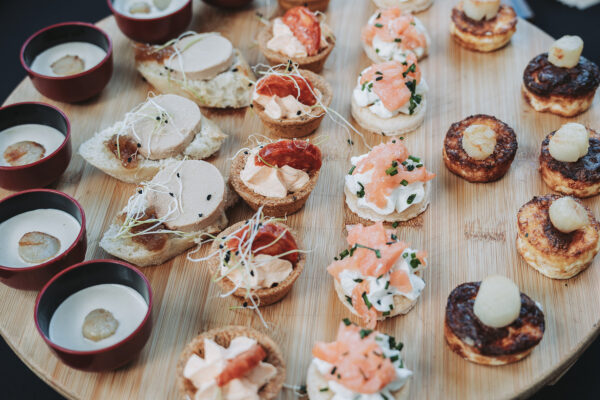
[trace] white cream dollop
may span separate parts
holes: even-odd
[[[254,148],[249,154],[244,168],[239,175],[244,184],[256,193],[266,197],[279,198],[284,198],[290,193],[296,192],[302,189],[309,181],[309,175],[304,171],[296,169],[287,165],[278,168],[266,165],[256,165],[255,159],[261,148]]]
[[[514,282],[506,277],[497,275],[493,275],[486,278],[481,282],[479,290],[476,296],[473,308],[474,313],[483,324],[496,328],[504,327],[509,325],[519,317],[521,306],[520,290]]]
[[[204,339],[204,359],[194,353],[188,360],[183,371],[184,377],[190,380],[197,390],[194,396],[194,400],[212,400],[218,398],[225,400],[259,400],[258,392],[261,387],[276,375],[277,371],[273,365],[262,361],[244,376],[232,380],[222,387],[217,386],[216,379],[224,369],[228,361],[247,351],[256,344],[256,340],[241,336],[232,339],[228,348],[223,347],[209,339]]]
[[[413,205],[421,202],[425,197],[425,183],[421,181],[416,181],[405,186],[401,185],[394,189],[387,198],[386,206],[382,208],[367,200],[367,196],[357,197],[357,204],[359,208],[367,208],[381,215],[388,215],[397,212],[401,212],[407,209]],[[367,184],[371,182],[373,171],[372,169],[362,174],[355,172],[354,174],[345,176],[345,187],[352,193],[359,193]],[[368,156],[368,153],[350,159],[353,166],[357,165],[359,161]],[[417,163],[410,159],[406,159],[406,166],[411,165],[416,168],[419,165],[424,168],[422,160]]]
[[[486,125],[474,124],[476,125],[471,125],[463,131],[462,146],[466,153],[472,158],[478,160],[482,160],[488,158],[493,152],[497,141],[496,136],[496,132]]]
[[[573,68],[578,64],[583,48],[583,40],[578,36],[573,36],[565,35],[553,43],[548,53],[548,61],[558,67],[567,68]]]
[[[565,162],[575,162],[587,154],[589,146],[589,134],[587,128],[583,125],[576,123],[565,123],[550,139],[548,149],[551,156],[558,161]]]
[[[247,289],[253,289],[270,288],[274,284],[278,284],[284,280],[291,274],[293,267],[291,262],[287,260],[262,253],[252,257],[250,262],[241,264],[241,258],[231,255],[229,261],[221,266],[221,274],[228,277],[237,287]]]
[[[549,217],[552,224],[556,229],[564,233],[569,233],[589,225],[588,213],[583,206],[571,197],[567,196],[556,199],[552,202],[549,208]]]
[[[300,102],[294,96],[289,95],[283,98],[275,95],[269,96],[259,94],[255,91],[253,94],[253,100],[264,107],[264,112],[271,118],[276,120],[287,119],[297,119],[304,115],[310,114],[312,109],[311,107]],[[321,99],[321,94],[319,90],[315,88],[314,93],[317,99]]]
[[[366,394],[356,392],[333,380],[327,380],[329,390],[334,393],[332,400],[381,400],[386,398],[391,400],[395,398],[392,393],[401,389],[407,382],[409,378],[413,375],[412,371],[404,367],[404,362],[400,351],[395,348],[390,348],[390,336],[378,332],[375,340],[379,346],[382,354],[387,358],[391,360],[396,372],[396,378],[378,393]],[[321,375],[326,376],[331,372],[333,365],[325,361],[318,358],[313,358],[312,362],[315,366]]]

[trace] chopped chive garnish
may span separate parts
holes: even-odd
[[[361,188],[361,190],[357,192],[357,197],[362,198],[365,196],[365,192],[364,187],[359,181],[358,184]]]
[[[357,283],[362,283],[363,281],[363,279],[359,278],[353,279],[353,281]]]
[[[390,281],[387,281],[385,286],[385,290],[387,290],[388,289],[390,285]]]
[[[382,316],[389,316],[390,315],[390,311],[386,311],[382,313]]]
[[[367,305],[367,309],[371,309],[372,307],[372,305],[367,296],[367,294],[368,293],[364,292],[362,294],[363,302],[364,300],[366,307]]]
[[[346,295],[345,298],[348,303],[352,306],[353,305],[352,303],[352,299],[351,297]]]
[[[354,171],[356,167],[357,166],[352,166],[348,173],[348,175],[352,175],[352,174]]]
[[[406,186],[408,185],[408,181],[404,179],[400,182],[402,186]]]
[[[322,392],[325,392],[329,390],[329,388],[327,387],[323,387],[325,388],[322,388],[318,391]]]
[[[400,38],[396,38],[395,37],[394,42],[399,43],[403,42],[402,41],[402,39]]]
[[[361,329],[359,332],[361,339],[365,339],[363,338],[369,335],[373,332],[371,329]]]
[[[379,76],[374,80],[379,81],[383,79],[383,76]]]
[[[416,194],[412,194],[408,197],[407,202],[407,204],[412,204],[416,196]]]
[[[399,222],[395,222],[392,224],[393,228],[397,228],[399,224]]]
[[[374,26],[378,28],[382,28],[384,26],[382,24],[378,23],[377,22]]]
[[[412,161],[417,163],[421,161],[419,157],[414,157],[416,156],[409,155],[408,159],[409,158]]]
[[[352,323],[351,322],[348,318],[345,318],[342,320],[345,325],[348,326]]]

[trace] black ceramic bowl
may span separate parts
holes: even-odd
[[[72,152],[71,146],[69,121],[63,112],[57,108],[43,103],[28,102],[13,104],[0,108],[0,132],[11,127],[24,124],[38,124],[53,127],[62,133],[65,137],[64,141],[58,149],[36,162],[21,166],[0,166],[0,187],[10,190],[22,190],[45,187],[56,181],[66,169],[70,161]]]
[[[144,275],[136,268],[126,263],[112,260],[93,260],[78,264],[66,269],[50,280],[40,292],[36,300],[34,316],[37,329],[43,339],[63,362],[73,368],[89,371],[99,371],[116,369],[128,363],[139,354],[150,336],[152,325],[151,313],[152,309],[152,292],[150,284]],[[49,337],[49,327],[52,316],[61,303],[71,295],[85,288],[100,284],[118,284],[131,287],[141,295],[148,304],[148,309],[144,319],[134,332],[119,342],[111,346],[91,351],[75,351],[60,346],[51,341]]]
[[[58,191],[43,189],[38,189],[17,193],[0,201],[0,222],[25,212],[40,209],[56,209],[61,210],[71,215],[79,222],[81,226],[76,239],[72,245],[61,254],[46,262],[34,266],[22,268],[16,268],[0,265],[0,281],[9,286],[20,289],[39,289],[57,273],[66,268],[83,260],[87,249],[86,224],[84,210],[76,200],[64,193]]]
[[[101,29],[91,24],[80,22],[68,22],[50,26],[35,33],[22,45],[20,57],[22,65],[27,72],[37,90],[45,96],[54,100],[66,102],[79,102],[90,98],[100,93],[110,80],[113,71],[112,42],[109,36]],[[88,42],[97,45],[106,51],[106,56],[101,62],[92,68],[77,74],[57,77],[39,74],[30,68],[36,56],[48,48],[64,43],[73,41]]]

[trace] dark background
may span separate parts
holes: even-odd
[[[0,0],[0,39],[1,59],[0,98],[3,102],[26,74],[19,63],[19,51],[22,44],[32,33],[44,27],[58,22],[75,21],[95,22],[110,14],[105,0]],[[535,16],[529,20],[554,37],[559,37],[565,34],[577,34],[585,40],[584,55],[600,65],[600,5],[581,11],[567,7],[553,0],[528,0],[529,4]],[[592,399],[600,399],[600,339],[597,339],[580,359],[556,385],[544,388],[532,399],[556,399],[575,398],[579,400]],[[0,337],[0,399],[42,399],[59,400],[64,399],[34,375],[18,358]],[[20,310],[29,313],[33,310]]]

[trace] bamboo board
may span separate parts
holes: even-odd
[[[552,115],[536,113],[526,105],[519,92],[522,72],[529,59],[548,48],[552,38],[522,20],[509,47],[491,54],[472,53],[451,42],[448,29],[452,1],[437,1],[431,9],[419,15],[433,37],[429,56],[421,65],[430,88],[426,121],[418,131],[407,136],[406,143],[412,154],[423,156],[429,170],[436,172],[429,209],[421,216],[399,228],[399,237],[429,251],[430,267],[423,272],[427,286],[413,311],[380,324],[379,329],[404,341],[406,365],[414,371],[411,399],[437,398],[460,399],[524,397],[558,377],[583,351],[600,331],[600,269],[597,261],[586,271],[569,281],[553,281],[538,274],[521,260],[515,248],[517,209],[535,195],[549,192],[537,172],[537,158],[542,138],[567,120]],[[108,373],[83,373],[62,365],[40,338],[33,323],[33,306],[36,292],[19,291],[0,285],[0,333],[25,364],[68,399],[176,399],[175,368],[181,348],[199,332],[228,324],[248,325],[268,333],[280,344],[287,361],[287,384],[303,384],[314,341],[333,339],[341,318],[351,316],[333,292],[333,282],[324,269],[345,245],[342,227],[353,218],[345,214],[343,203],[343,178],[349,167],[349,157],[367,151],[356,135],[353,148],[347,144],[347,132],[327,118],[316,135],[329,137],[322,147],[325,159],[319,182],[303,210],[289,218],[289,224],[299,231],[304,248],[311,249],[305,269],[291,293],[281,302],[262,311],[272,330],[266,331],[253,311],[228,309],[237,303],[230,299],[221,300],[205,266],[187,261],[185,254],[161,266],[143,269],[155,292],[154,331],[140,356],[127,367]],[[546,333],[541,343],[525,361],[503,367],[482,367],[464,361],[445,345],[442,328],[446,299],[452,289],[465,281],[479,280],[491,273],[505,274],[517,281],[523,291],[543,305],[546,316]],[[470,184],[452,175],[443,165],[441,153],[443,138],[450,124],[476,112],[494,115],[515,128],[520,146],[509,174],[498,183]],[[110,16],[98,24],[113,37],[115,68],[113,78],[100,97],[79,105],[56,103],[40,96],[26,78],[5,102],[45,101],[64,109],[72,123],[73,149],[99,129],[110,125],[146,97],[149,87],[134,70],[132,48]],[[334,88],[333,108],[350,120],[350,98],[357,74],[369,64],[360,45],[360,29],[375,8],[368,0],[332,0],[327,18],[339,40],[323,72]],[[87,213],[89,244],[86,259],[109,257],[97,246],[101,235],[135,189],[96,170],[76,154],[56,188],[78,198]],[[199,31],[222,31],[253,65],[264,61],[253,40],[261,26],[254,12],[266,15],[280,11],[273,5],[256,0],[253,8],[235,12],[220,11],[197,1],[192,29]],[[247,144],[248,134],[264,133],[260,120],[250,109],[234,111],[205,111],[230,136],[214,162],[226,175],[232,153]],[[595,108],[574,120],[600,129],[600,106],[596,98]],[[232,224],[252,214],[248,207],[240,203],[229,215]],[[593,199],[584,201],[600,216],[600,201]],[[369,145],[380,143],[382,137],[366,134]],[[281,399],[293,399],[294,393],[284,390]]]

